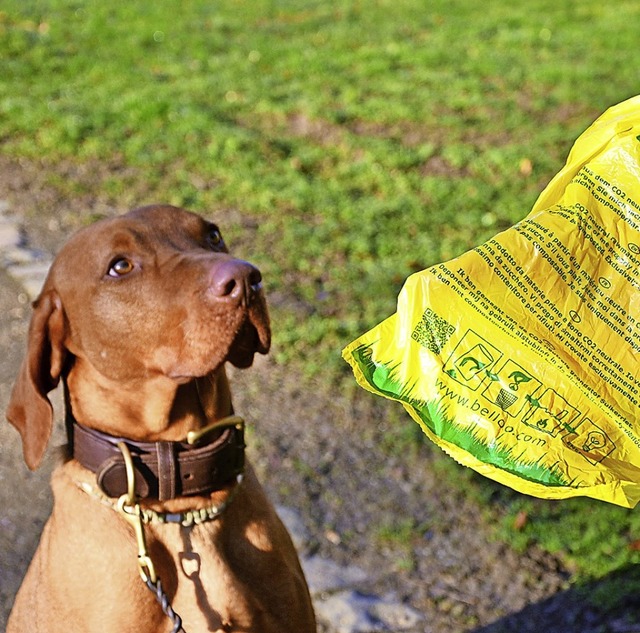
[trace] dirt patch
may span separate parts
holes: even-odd
[[[570,575],[559,560],[534,548],[520,555],[494,539],[491,526],[486,524],[482,510],[442,477],[435,448],[426,442],[400,441],[414,430],[413,424],[397,407],[354,388],[335,388],[321,380],[303,382],[294,368],[279,366],[263,358],[251,370],[230,372],[236,409],[249,421],[249,452],[270,495],[278,504],[297,509],[308,531],[311,551],[342,564],[356,565],[368,572],[368,589],[381,596],[390,592],[426,616],[415,632],[446,633],[469,631],[485,633],[544,631],[551,633],[640,632],[638,608],[633,602],[594,606],[585,601],[584,594],[569,585]],[[130,206],[95,194],[104,179],[114,177],[109,168],[64,167],[58,170],[2,158],[0,162],[0,199],[8,200],[13,213],[20,215],[30,245],[54,252],[71,230],[97,215],[109,215]],[[14,593],[33,550],[49,508],[48,474],[54,461],[51,456],[42,470],[30,475],[23,464],[17,434],[5,423],[0,426],[1,459],[0,464],[0,567],[0,623],[4,621]],[[13,379],[22,356],[29,310],[19,287],[9,278],[0,274],[0,336],[4,357],[0,373],[0,404],[4,410]],[[74,179],[77,198],[61,197],[54,183],[61,177]],[[637,570],[626,570],[616,582],[637,579]],[[58,421],[54,443],[63,441],[62,426]],[[588,589],[606,588],[608,579]]]

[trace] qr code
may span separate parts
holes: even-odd
[[[423,314],[421,320],[417,325],[412,333],[412,339],[435,354],[439,354],[444,346],[455,331],[455,327],[443,318],[435,314],[431,309],[427,309]]]

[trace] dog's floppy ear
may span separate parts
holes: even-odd
[[[59,382],[65,357],[65,349],[63,345],[65,334],[65,319],[61,301],[56,292],[51,290],[42,294],[34,304],[34,309],[29,328],[27,352],[13,388],[7,411],[7,418],[18,430],[22,438],[24,459],[29,469],[34,470],[40,465],[52,432],[53,422],[53,408],[47,395]]]

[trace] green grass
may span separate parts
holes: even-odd
[[[640,512],[584,498],[550,501],[527,497],[482,477],[469,469],[461,468],[451,460],[439,460],[433,463],[439,476],[447,481],[453,488],[465,491],[484,511],[485,519],[495,524],[494,537],[509,544],[516,550],[523,552],[533,544],[558,556],[573,574],[571,581],[583,594],[584,601],[600,611],[613,612],[623,604],[637,604],[637,597],[640,586],[640,555],[636,550],[640,533]]]
[[[251,256],[263,270],[276,321],[275,357],[342,389],[353,384],[340,357],[340,348],[393,312],[397,293],[407,274],[464,252],[525,216],[545,183],[559,170],[574,139],[603,109],[636,93],[640,71],[637,41],[640,6],[635,0],[530,1],[525,3],[466,0],[293,1],[193,0],[187,3],[79,0],[4,0],[0,9],[0,154],[41,162],[53,175],[57,164],[107,165],[90,185],[118,208],[161,200],[243,221],[227,228],[228,241],[248,250],[247,229],[251,236]],[[593,502],[545,504],[506,495],[506,517],[522,504],[532,504],[526,532],[515,535],[553,550],[567,551],[587,578],[604,574],[638,558],[625,544],[640,537],[637,515]],[[77,195],[78,182],[52,177],[49,182],[64,196]]]

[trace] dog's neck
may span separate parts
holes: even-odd
[[[196,430],[233,413],[230,390],[224,366],[204,377],[180,383],[164,376],[153,377],[124,384],[102,376],[86,363],[80,361],[71,368],[66,379],[67,393],[71,395],[68,403],[73,419],[83,425],[111,435],[139,441],[183,441],[189,431]]]

